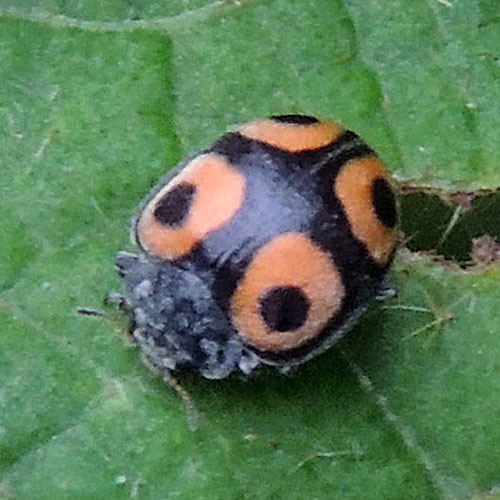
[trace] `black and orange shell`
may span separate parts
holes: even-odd
[[[195,369],[208,378],[222,378],[234,371],[249,373],[262,363],[275,365],[285,371],[313,357],[333,344],[348,328],[373,299],[382,296],[387,289],[383,279],[394,253],[397,241],[397,208],[392,182],[377,155],[360,137],[336,124],[303,115],[280,115],[242,125],[225,134],[206,150],[183,162],[160,182],[142,205],[133,223],[133,235],[142,251],[141,256],[119,253],[117,265],[125,281],[124,303],[134,313],[132,334],[152,364],[161,370]]]

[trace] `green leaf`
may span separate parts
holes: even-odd
[[[110,311],[112,320],[77,315],[77,307],[101,310],[103,296],[121,286],[112,263],[117,250],[135,248],[127,242],[129,220],[140,200],[162,174],[185,155],[199,150],[235,123],[275,113],[309,113],[336,120],[364,136],[399,177],[437,188],[459,189],[494,188],[499,185],[500,5],[494,0],[433,0],[401,3],[324,0],[221,1],[125,2],[117,0],[77,2],[6,0],[0,3],[0,210],[0,455],[0,499],[107,499],[143,498],[326,499],[500,499],[500,422],[499,264],[463,270],[452,262],[441,263],[402,249],[391,276],[399,288],[398,298],[372,308],[344,341],[288,378],[269,369],[250,380],[229,379],[218,382],[179,376],[201,415],[197,431],[188,429],[184,407],[178,395],[142,364],[139,352],[124,342],[118,330],[127,328],[126,319]],[[494,236],[500,233],[495,201],[480,204],[474,217],[463,216],[446,242],[441,237],[455,210],[448,207],[421,212],[416,204],[404,203],[406,237],[421,233],[424,248],[444,247],[458,235],[475,236],[478,223]]]

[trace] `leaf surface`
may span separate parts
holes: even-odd
[[[235,123],[275,113],[309,113],[336,120],[363,135],[398,176],[427,186],[454,189],[496,188],[499,184],[500,8],[495,0],[404,2],[321,1],[283,0],[209,3],[201,0],[166,2],[125,2],[117,0],[73,2],[12,0],[0,3],[0,210],[0,443],[0,499],[172,499],[176,498],[293,499],[500,499],[500,422],[500,305],[498,264],[470,272],[401,251],[390,277],[399,287],[398,298],[372,308],[344,341],[288,378],[269,369],[250,381],[231,379],[218,382],[178,377],[200,411],[200,426],[195,432],[188,430],[184,408],[177,395],[142,364],[139,353],[124,342],[117,330],[127,328],[124,317],[112,321],[76,315],[77,307],[102,309],[102,297],[121,286],[112,264],[117,250],[134,248],[127,242],[129,220],[140,200],[161,175],[187,154],[198,151]]]

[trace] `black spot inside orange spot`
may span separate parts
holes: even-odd
[[[273,288],[265,293],[260,300],[260,312],[269,330],[282,332],[295,330],[299,328],[306,322],[309,309],[309,301],[300,288],[288,286]]]
[[[163,196],[156,205],[154,212],[155,219],[163,225],[169,227],[181,225],[188,214],[192,203],[195,192],[195,186],[190,183],[184,182],[174,187]]]
[[[285,115],[274,115],[269,118],[276,122],[291,124],[304,125],[310,125],[320,122],[317,118],[310,116],[306,115],[294,114],[289,114]]]
[[[372,202],[378,219],[388,228],[393,228],[397,222],[397,217],[395,196],[387,181],[381,178],[378,178],[373,182],[371,192],[372,190]]]

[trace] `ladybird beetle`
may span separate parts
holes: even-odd
[[[273,365],[285,372],[322,352],[336,342],[373,300],[390,294],[383,278],[392,259],[397,241],[397,207],[391,181],[375,152],[357,135],[334,123],[303,115],[279,115],[238,126],[214,142],[209,148],[186,160],[160,181],[142,204],[132,224],[133,237],[142,251],[139,256],[120,251],[115,262],[125,286],[122,305],[133,314],[131,334],[151,364],[163,373],[185,368],[197,371],[207,378],[220,380],[232,372],[249,374],[262,364]]]

